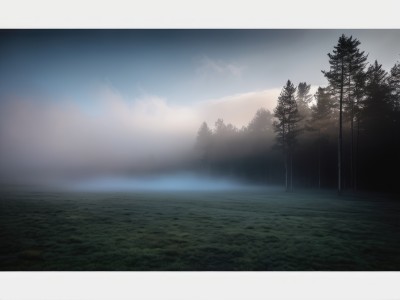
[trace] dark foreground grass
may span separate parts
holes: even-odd
[[[266,191],[135,193],[66,193],[11,190],[0,193],[0,270],[189,270],[193,271],[202,270],[400,270],[400,202],[376,197],[337,197],[335,193],[317,193],[313,192],[287,193],[276,191]]]

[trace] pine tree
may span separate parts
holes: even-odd
[[[350,120],[350,135],[351,139],[350,144],[350,177],[351,181],[350,185],[354,188],[355,177],[354,152],[354,123],[359,102],[357,100],[357,96],[359,96],[360,86],[364,84],[360,81],[360,77],[362,78],[366,64],[367,57],[364,53],[364,51],[360,51],[358,47],[361,43],[357,39],[353,39],[351,35],[351,37],[347,39],[347,49],[346,60],[345,60],[348,73],[346,90],[347,96],[347,101],[345,107],[347,114]]]
[[[340,195],[342,188],[342,133],[343,104],[344,90],[345,80],[347,75],[346,71],[346,67],[345,60],[347,51],[346,47],[347,41],[346,43],[347,38],[343,34],[339,39],[338,44],[334,48],[333,52],[328,54],[330,66],[330,71],[322,71],[325,76],[328,80],[333,94],[339,96],[339,123],[338,146],[338,191]]]
[[[309,106],[311,102],[313,97],[310,93],[311,85],[309,85],[305,82],[300,82],[297,88],[297,92],[296,97],[297,104],[299,115],[301,119],[299,126],[303,129],[305,129],[306,125],[309,120],[311,116],[311,110]]]
[[[335,105],[331,96],[327,88],[323,88],[319,87],[315,95],[314,95],[316,102],[311,108],[311,117],[308,123],[308,128],[313,131],[317,133],[318,162],[318,187],[321,188],[321,145],[325,136],[327,135],[327,131],[333,127],[334,118],[333,116]]]
[[[203,122],[198,131],[196,143],[196,148],[199,153],[201,162],[205,165],[208,165],[210,147],[211,147],[212,136],[212,132],[209,128],[206,122]]]
[[[397,137],[393,125],[393,113],[391,99],[391,90],[388,81],[388,74],[376,60],[374,64],[370,65],[367,71],[366,77],[365,96],[361,113],[362,140],[366,146],[366,150],[363,154],[365,171],[359,174],[365,173],[369,175],[369,179],[366,174],[365,180],[369,187],[373,186],[383,188],[391,182],[392,184],[397,180],[394,180],[388,171],[390,168],[394,168],[397,155],[394,142]],[[375,177],[375,181],[370,179]],[[366,169],[365,165],[369,166]]]
[[[398,61],[393,67],[390,72],[390,75],[388,79],[388,82],[391,93],[391,104],[393,112],[393,119],[394,127],[396,134],[396,139],[397,145],[400,145],[400,64]]]
[[[394,165],[398,170],[400,166],[400,158],[398,154],[400,151],[400,62],[397,62],[390,71],[390,75],[388,79],[388,82],[391,93],[391,102],[393,119],[393,133],[394,137],[391,144],[392,144],[393,152],[396,153],[393,161]]]
[[[366,83],[366,79],[367,73],[363,70],[359,72],[354,77],[354,90],[353,95],[354,99],[353,100],[355,104],[354,107],[354,116],[356,124],[356,130],[354,146],[353,143],[351,145],[355,147],[353,152],[354,156],[353,164],[354,162],[353,186],[354,190],[356,191],[358,187],[358,176],[359,170],[358,172],[359,167],[358,163],[359,159],[360,137],[360,127],[361,113],[365,99],[366,91],[365,93]]]
[[[375,60],[374,64],[369,66],[366,75],[366,85],[365,89],[366,97],[364,101],[364,106],[362,112],[362,116],[363,126],[368,133],[369,134],[374,134],[381,135],[384,127],[389,125],[392,121],[392,115],[391,90],[388,81],[388,74],[376,60]]]
[[[339,98],[339,123],[338,146],[338,192],[341,193],[342,189],[342,168],[343,146],[343,112],[345,98],[347,94],[347,106],[350,107],[350,117],[353,121],[354,113],[354,102],[352,99],[352,92],[354,92],[354,78],[365,66],[366,57],[363,52],[358,51],[358,47],[360,43],[358,40],[351,37],[347,37],[343,34],[339,39],[332,53],[328,53],[330,67],[330,71],[322,71],[326,78],[328,79],[332,94]]]
[[[392,93],[392,100],[393,110],[396,112],[400,112],[400,64],[398,61],[392,68],[390,72],[390,75],[388,79],[388,82],[390,86]]]
[[[258,109],[254,117],[250,122],[248,125],[247,130],[254,133],[269,134],[272,130],[271,126],[272,124],[272,119],[273,117],[270,111],[263,108],[259,108],[261,109]]]
[[[285,182],[286,190],[289,191],[289,173],[290,175],[290,190],[293,190],[293,152],[296,142],[296,138],[299,132],[298,123],[300,119],[295,98],[296,89],[291,81],[289,79],[283,88],[278,99],[278,103],[274,111],[274,116],[278,119],[274,123],[274,127],[277,134],[278,145],[282,148],[285,159]]]

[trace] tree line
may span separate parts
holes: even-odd
[[[301,82],[296,85],[288,80],[282,89],[273,112],[260,108],[248,125],[239,129],[231,124],[226,124],[219,118],[212,129],[204,121],[198,132],[196,146],[199,167],[209,171],[223,173],[272,184],[284,183],[287,191],[293,190],[293,186],[313,187],[336,187],[340,194],[344,189],[367,190],[396,191],[400,158],[400,63],[398,62],[387,72],[378,61],[368,63],[368,55],[360,49],[361,42],[355,38],[342,35],[333,49],[328,55],[329,69],[321,71],[329,84],[324,87],[319,87],[314,95],[310,94],[311,85],[306,82]]]

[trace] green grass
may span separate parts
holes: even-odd
[[[338,198],[334,193],[261,191],[148,193],[72,193],[11,190],[0,193],[0,270],[130,270],[191,270],[400,270],[400,202],[377,197],[357,197],[345,196]]]

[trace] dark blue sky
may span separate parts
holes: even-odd
[[[200,30],[17,30],[15,31],[1,31],[0,36],[0,95],[12,93],[22,95],[36,93],[55,99],[68,98],[83,102],[92,96],[92,91],[99,85],[108,84],[129,98],[139,97],[143,94],[151,94],[165,98],[172,103],[183,103],[218,98],[235,94],[280,87],[289,79],[295,82],[306,81],[314,85],[324,85],[326,82],[320,71],[327,68],[327,53],[331,51],[341,33],[352,34],[361,41],[361,48],[370,54],[370,60],[378,59],[388,69],[400,58],[400,30]]]

